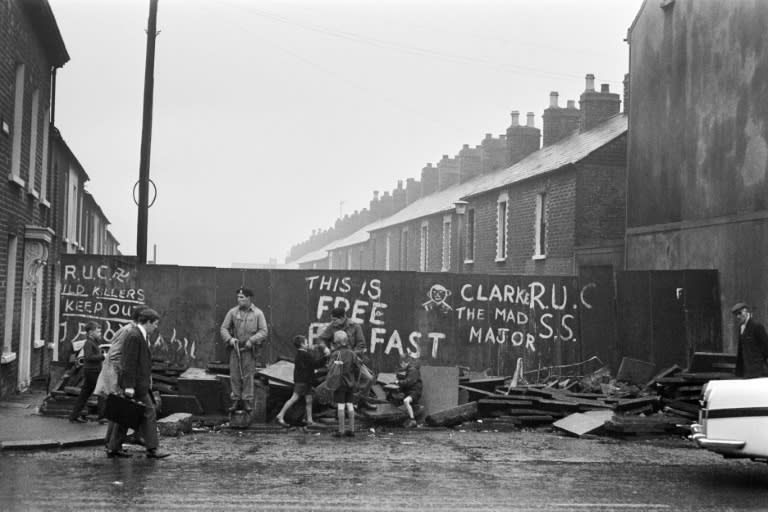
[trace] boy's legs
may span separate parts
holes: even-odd
[[[412,405],[413,398],[412,396],[408,396],[404,398],[403,403],[405,407],[410,419],[413,420],[415,419],[413,410]]]
[[[300,398],[298,394],[294,391],[289,399],[285,403],[276,417],[278,423],[284,423],[284,415],[298,400]]]
[[[354,406],[351,401],[345,404],[346,406],[347,415],[349,416],[349,430],[348,435],[354,435],[355,425],[355,417]]]
[[[338,433],[343,434],[345,427],[345,414],[344,409],[346,404],[342,402],[338,402],[337,405],[338,432]]]
[[[313,416],[312,415],[312,411],[313,401],[311,392],[305,395],[306,413],[306,420],[308,425],[314,424]]]

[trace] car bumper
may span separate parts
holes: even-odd
[[[731,453],[743,449],[746,444],[746,440],[720,439],[708,439],[701,424],[695,423],[691,425],[691,433],[690,438],[696,442],[700,447],[720,453]]]

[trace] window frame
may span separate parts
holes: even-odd
[[[451,263],[452,235],[452,216],[449,214],[443,217],[442,230],[442,255],[441,272],[447,272],[450,270]]]
[[[508,254],[507,246],[508,244],[508,236],[509,198],[508,193],[505,191],[500,193],[497,200],[496,217],[496,253],[495,262],[501,262],[506,261]]]
[[[429,222],[426,220],[421,222],[420,229],[420,243],[419,266],[419,271],[423,272],[427,272],[429,267],[428,263],[429,237]]]

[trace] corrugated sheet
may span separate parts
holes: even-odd
[[[320,260],[326,257],[328,251],[359,244],[369,240],[371,231],[377,230],[412,221],[417,219],[452,210],[456,201],[474,196],[557,170],[581,160],[626,132],[628,125],[626,115],[619,114],[590,131],[573,135],[533,153],[511,167],[478,177],[467,182],[450,187],[421,198],[389,217],[370,223],[348,237],[330,243],[321,249],[308,254],[297,260],[298,264]]]

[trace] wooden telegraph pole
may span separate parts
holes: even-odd
[[[138,215],[137,238],[137,256],[139,264],[147,264],[147,242],[149,195],[149,169],[151,146],[153,99],[155,41],[157,34],[156,25],[158,0],[150,0],[150,7],[147,34],[143,111],[143,117],[140,161]]]

